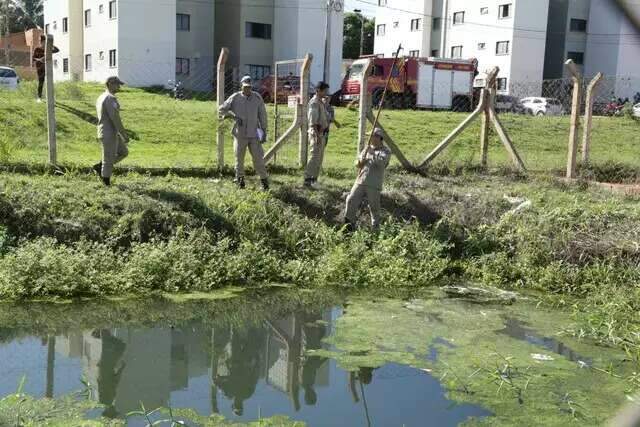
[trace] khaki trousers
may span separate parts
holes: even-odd
[[[309,133],[310,151],[310,157],[305,170],[305,179],[314,178],[318,178],[323,162],[326,143],[325,135],[319,135],[314,131]]]
[[[126,143],[122,142],[118,136],[111,137],[105,137],[101,138],[102,148],[102,165],[101,176],[105,178],[111,177],[113,170],[113,166],[121,161],[128,156],[128,149]]]
[[[264,161],[264,151],[261,143],[258,142],[257,138],[252,138],[234,137],[235,168],[236,178],[244,177],[245,173],[244,168],[245,154],[246,156],[247,147],[252,157],[254,169],[261,179],[265,179],[268,177]]]
[[[362,203],[364,197],[366,194],[371,218],[371,223],[373,228],[378,228],[380,224],[380,214],[381,208],[380,204],[381,192],[379,189],[356,183],[352,188],[352,189],[346,200],[346,206],[345,219],[354,224],[356,223],[358,211]]]

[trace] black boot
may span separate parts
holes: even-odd
[[[111,184],[110,177],[101,177],[101,179],[104,185],[106,186],[110,186]]]
[[[101,175],[102,166],[102,162],[100,162],[92,166],[93,171],[99,176]]]
[[[264,178],[266,179],[261,179],[262,189],[264,191],[268,191],[269,189],[270,188],[268,179]]]
[[[304,183],[304,187],[309,188],[313,188],[314,180],[314,178],[305,178]]]
[[[245,189],[246,185],[245,182],[244,177],[237,177],[235,181],[237,186],[241,189]]]
[[[354,223],[347,219],[345,219],[344,224],[344,228],[346,232],[351,233],[352,233],[356,231],[356,228]]]

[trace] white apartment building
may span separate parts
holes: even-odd
[[[218,0],[44,0],[46,30],[53,35],[60,52],[54,56],[54,76],[57,81],[69,80],[102,81],[110,75],[117,75],[129,85],[138,87],[165,86],[171,81],[182,81],[187,88],[202,91],[211,91],[214,82],[216,63],[221,47],[229,47],[231,54],[229,66],[258,78],[271,74],[274,61],[304,57],[308,51],[314,55],[312,78],[317,81],[323,77],[324,63],[324,46],[327,9],[309,0],[253,0],[249,2]],[[342,3],[336,0],[337,7],[330,12],[330,81],[333,87],[339,87],[342,50]]]
[[[500,67],[498,85],[501,92],[519,95],[535,95],[541,93],[543,79],[554,79],[566,77],[565,61],[571,58],[588,77],[601,70],[605,75],[618,77],[640,76],[640,38],[637,31],[618,8],[608,0],[380,0],[376,18],[375,53],[389,57],[395,51],[399,43],[403,44],[405,56],[436,56],[450,58],[477,58],[481,72],[496,65]],[[633,7],[640,11],[640,7],[631,0],[626,0]]]

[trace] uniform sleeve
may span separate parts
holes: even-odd
[[[320,114],[320,104],[316,102],[309,104],[308,119],[309,125],[312,126],[316,126],[321,125],[320,121],[321,119]]]
[[[117,132],[124,135],[126,132],[121,120],[119,110],[119,106],[116,100],[112,98],[106,98],[103,102],[103,109],[107,114],[111,120],[115,127]]]
[[[218,113],[224,117],[230,116],[229,115],[232,110],[234,99],[235,101],[236,94],[232,94],[222,105],[220,105],[218,109]]]
[[[373,162],[374,164],[381,165],[386,168],[389,165],[390,159],[391,154],[389,150],[385,149],[383,150],[379,150],[374,157]]]
[[[326,110],[327,110],[328,121],[331,123],[335,122],[335,111],[332,105],[331,104],[327,104]]]
[[[257,95],[259,100],[258,113],[258,118],[260,125],[261,129],[266,133],[268,129],[268,121],[265,103],[264,102],[262,98],[259,94],[255,94]]]

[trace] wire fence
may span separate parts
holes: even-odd
[[[214,168],[219,166],[216,159],[217,103],[216,69],[211,59],[202,59],[203,67],[192,62],[171,64],[170,71],[165,65],[121,62],[116,70],[105,66],[95,57],[88,72],[76,58],[67,62],[59,58],[53,73],[56,79],[55,96],[57,120],[58,162],[63,165],[87,167],[100,158],[100,145],[96,139],[95,101],[104,89],[103,84],[74,81],[73,71],[79,69],[84,79],[98,81],[117,73],[129,85],[119,95],[123,119],[131,138],[130,155],[121,166],[136,168]],[[506,90],[498,90],[494,106],[499,118],[528,170],[555,174],[566,169],[573,84],[571,78],[539,82],[512,82]],[[594,112],[589,176],[603,180],[621,182],[640,182],[640,123],[633,118],[633,106],[640,101],[640,78],[604,78],[594,92]],[[463,121],[479,104],[479,91],[470,87],[468,93],[460,94],[441,84],[433,89],[437,93],[452,93],[449,103],[441,108],[424,109],[416,105],[418,94],[393,92],[386,100],[380,123],[410,161],[417,164]],[[37,82],[21,82],[16,90],[0,92],[0,164],[45,165],[47,161],[46,105],[36,102]],[[255,89],[266,101],[269,120],[269,138],[264,148],[267,152],[294,122],[296,111],[292,102],[299,95],[302,59],[275,64],[269,69],[240,69],[229,67],[225,73],[224,92],[226,98],[239,89],[240,77],[252,73]],[[351,168],[357,151],[358,131],[358,97],[349,97],[344,84],[342,88],[331,88],[340,129],[333,128],[323,168]],[[479,120],[461,133],[457,141],[447,147],[430,167],[434,171],[446,173],[463,166],[478,166],[482,160],[478,141],[483,121]],[[299,140],[297,131],[280,149],[270,164],[288,167],[299,167]],[[511,160],[495,130],[489,130],[489,168],[511,167]],[[233,166],[232,122],[226,119],[220,125],[226,136],[224,155],[226,167]],[[584,79],[580,114],[584,114],[587,87],[590,79]],[[371,93],[374,113],[380,102]],[[108,66],[108,53],[104,60]]]

